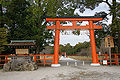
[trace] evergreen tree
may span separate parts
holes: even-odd
[[[103,29],[101,30],[96,30],[97,35],[96,36],[98,37],[96,37],[98,41],[95,42],[97,42],[97,46],[99,47],[101,38],[105,37],[107,35],[105,34],[108,34],[114,37],[115,46],[117,46],[120,51],[120,44],[117,43],[120,43],[120,31],[119,33],[120,29],[119,26],[116,25],[119,25],[119,16],[120,10],[119,12],[120,6],[119,7],[120,3],[116,0],[68,0],[71,1],[73,5],[75,5],[76,8],[79,9],[80,12],[84,12],[86,8],[93,10],[94,9],[99,6],[100,3],[106,3],[107,4],[109,8],[110,14],[112,17],[112,24],[110,25],[106,25],[102,23],[100,24],[103,24]],[[107,33],[106,31],[107,29]],[[103,36],[104,34],[105,36]]]
[[[2,54],[2,51],[6,50],[5,49],[5,47],[4,47],[7,43],[7,29],[3,28],[0,28],[0,54]]]
[[[13,40],[23,40],[32,39],[36,40],[37,44],[37,52],[40,52],[43,48],[45,46],[49,44],[49,43],[53,43],[53,38],[54,38],[52,29],[51,31],[50,31],[46,29],[46,24],[50,22],[46,22],[44,18],[42,17],[47,15],[52,17],[70,15],[72,16],[74,12],[74,9],[70,6],[72,5],[65,6],[64,2],[67,2],[63,0],[5,0],[7,1],[2,0],[5,4],[1,6],[5,9],[5,13],[3,14],[7,17],[6,21],[7,19],[9,22],[5,24],[9,31],[8,40],[8,41]]]

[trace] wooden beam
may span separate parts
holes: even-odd
[[[104,18],[46,18],[46,21],[100,21]]]
[[[93,28],[92,28],[88,25],[84,26],[74,26],[76,27],[72,26],[64,26],[60,25],[60,27],[56,28],[56,26],[54,25],[52,26],[47,26],[47,29],[64,29],[62,30],[66,29],[102,29],[102,26],[100,25],[93,25]]]

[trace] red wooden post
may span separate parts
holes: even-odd
[[[107,60],[108,59],[107,56],[109,54],[105,54],[105,59]],[[107,63],[106,65],[108,65],[108,60]]]
[[[45,65],[45,54],[44,56],[44,67]]]
[[[34,62],[36,62],[36,55],[34,55]]]
[[[99,62],[98,55],[100,54],[96,54],[97,62],[98,64]]]
[[[90,32],[90,36],[91,46],[92,58],[93,63],[90,65],[97,65],[95,64],[100,65],[98,63],[96,51],[96,46],[95,42],[94,29],[89,30]],[[89,21],[89,24],[90,28],[93,28],[93,21]]]
[[[59,54],[59,42],[60,30],[58,29],[60,26],[60,21],[56,21],[56,27],[55,32],[55,36],[54,49],[54,64],[58,64]]]
[[[105,59],[107,60],[108,59],[107,56],[109,54],[105,54]]]
[[[116,58],[115,62],[117,66],[118,65],[117,56],[117,54],[113,54],[115,55],[115,60]]]
[[[7,56],[5,56],[5,63],[7,63]]]

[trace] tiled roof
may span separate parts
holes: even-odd
[[[35,40],[11,40],[11,43],[7,45],[10,46],[35,46]]]

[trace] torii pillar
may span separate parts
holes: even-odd
[[[60,21],[56,21],[56,27],[55,32],[55,36],[54,49],[54,57],[53,64],[50,66],[55,67],[59,67],[61,65],[57,62],[59,62],[59,44],[60,32],[59,28],[60,26]]]
[[[96,47],[95,40],[94,29],[90,29],[89,31],[90,33],[90,38],[91,46],[92,58],[92,62],[94,62],[90,64],[93,66],[99,66],[101,64],[98,63],[96,51]],[[92,28],[93,28],[93,21],[89,21],[89,26]]]

